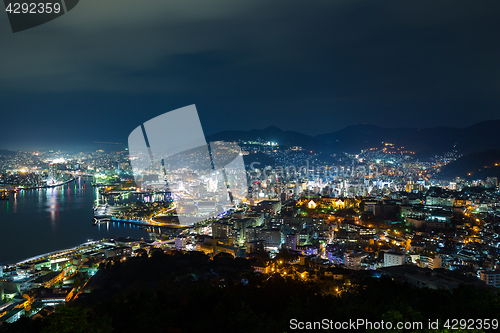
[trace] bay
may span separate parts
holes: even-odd
[[[21,191],[9,194],[9,200],[0,200],[0,264],[14,262],[45,253],[76,246],[89,240],[97,240],[122,236],[128,236],[139,239],[148,237],[147,231],[138,227],[122,223],[110,223],[93,226],[93,207],[96,201],[96,189],[91,186],[91,179],[81,177],[63,186]]]

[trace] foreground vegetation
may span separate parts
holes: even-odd
[[[339,296],[324,294],[318,282],[307,282],[295,279],[285,279],[279,275],[268,276],[254,274],[248,259],[236,258],[224,254],[215,256],[213,260],[199,252],[165,254],[157,250],[149,257],[145,255],[124,260],[113,260],[101,265],[95,280],[95,290],[58,309],[54,313],[43,318],[34,319],[24,318],[12,324],[7,324],[0,328],[0,332],[187,332],[217,331],[222,332],[290,332],[290,320],[307,321],[320,321],[325,318],[336,321],[346,321],[359,318],[375,321],[422,321],[427,323],[429,319],[474,318],[498,318],[500,299],[498,294],[489,290],[478,290],[470,286],[461,286],[452,293],[444,290],[419,289],[384,278],[376,279],[368,278]]]

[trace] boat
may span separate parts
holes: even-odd
[[[93,221],[93,225],[97,225],[101,223],[106,223],[111,222],[111,219],[109,218],[95,218],[94,216]]]
[[[0,194],[0,200],[9,200],[9,195],[7,191],[1,191]]]

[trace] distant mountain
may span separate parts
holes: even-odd
[[[402,146],[421,155],[429,155],[438,154],[455,149],[463,154],[468,154],[473,152],[491,149],[500,149],[500,120],[490,120],[473,125],[469,127],[463,128],[437,127],[425,129],[401,128],[390,129],[371,125],[357,125],[348,127],[336,132],[315,136],[318,140],[323,141],[331,145],[336,149],[351,153],[356,153],[363,149],[374,147],[380,147],[383,142],[389,142],[399,146]]]
[[[335,132],[316,136],[315,138],[326,143],[335,150],[351,153],[357,153],[361,150],[373,147],[378,147],[386,142],[395,143],[402,140],[405,137],[417,131],[416,129],[404,128],[389,129],[373,125],[364,125],[352,125]]]
[[[12,151],[4,149],[0,149],[0,155],[6,155],[10,156],[18,154],[14,151]]]
[[[448,164],[441,169],[441,176],[447,178],[453,178],[457,177],[479,179],[484,179],[487,177],[500,177],[500,150],[490,150],[472,153],[461,157],[455,161]]]
[[[316,136],[317,139],[328,143],[346,152],[354,153],[367,148],[378,147],[384,142],[390,142],[424,155],[438,154],[455,149],[464,154],[468,154],[479,150],[496,149],[500,149],[500,120],[489,120],[464,128],[436,127],[423,129],[405,128],[386,128],[370,125],[362,125],[350,126],[336,132]]]
[[[438,153],[455,149],[464,155],[480,151],[495,149],[500,149],[500,120],[492,120],[481,122],[468,127],[459,129],[455,128],[439,127],[421,130],[402,139],[401,143],[406,147],[421,153],[427,152],[431,154]]]
[[[415,152],[419,156],[426,157],[453,150],[465,154],[492,149],[500,149],[500,120],[485,121],[465,128],[437,127],[425,129],[407,128],[386,128],[373,125],[353,125],[332,133],[319,135],[315,137],[292,131],[284,131],[276,127],[272,126],[262,130],[240,131],[226,131],[217,133],[208,137],[208,141],[221,141],[253,140],[260,138],[267,141],[273,141],[286,146],[300,146],[308,150],[319,151],[327,153],[338,153],[342,152],[357,153],[364,149],[379,147],[388,142]]]
[[[300,146],[308,150],[319,150],[324,151],[330,148],[326,143],[314,137],[294,131],[284,131],[274,126],[271,126],[261,130],[239,131],[223,131],[207,137],[207,142],[218,141],[236,141],[241,140],[248,141],[252,141],[259,138],[265,141],[276,142],[280,145],[285,146]]]

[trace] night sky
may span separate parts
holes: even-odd
[[[408,127],[421,128],[439,126],[464,127],[489,119],[500,119],[500,1],[440,1],[272,0],[147,0],[82,0],[72,11],[49,23],[13,35],[5,12],[0,14],[0,102],[1,118],[0,149],[39,149],[84,147],[96,141],[127,142],[128,134],[141,123],[165,112],[195,103],[206,135],[220,131],[260,129],[271,125],[312,135],[332,132],[353,124],[365,123],[388,127]]]

